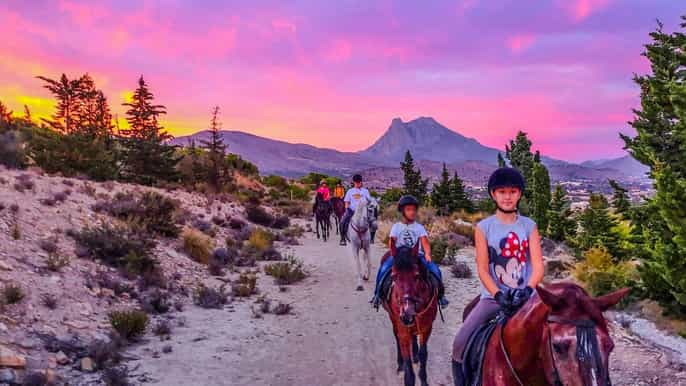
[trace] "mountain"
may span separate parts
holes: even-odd
[[[410,150],[415,159],[453,163],[465,161],[482,161],[491,164],[495,164],[499,150],[484,146],[474,139],[466,137],[449,129],[430,117],[421,117],[404,123],[400,118],[393,119],[387,131],[373,144],[368,148],[359,153],[373,159],[382,160],[384,164],[397,165],[404,157],[406,151]]]
[[[266,138],[238,131],[222,131],[221,135],[230,152],[235,153],[256,164],[263,174],[277,174],[289,177],[298,177],[312,171],[341,176],[349,176],[357,172],[376,175],[380,181],[395,179],[405,152],[409,149],[426,175],[432,177],[439,172],[443,162],[447,163],[452,170],[456,170],[466,181],[479,182],[492,171],[496,164],[498,149],[485,146],[474,139],[466,137],[445,127],[431,117],[422,117],[406,122],[398,118],[393,119],[387,130],[374,144],[361,152],[343,152],[332,149],[320,148],[305,144],[290,143]],[[624,180],[645,177],[645,167],[628,156],[610,160],[587,161],[581,165],[544,157],[543,162],[549,169],[553,181],[584,180],[604,181],[610,178]],[[171,144],[186,146],[192,139],[196,144],[209,138],[209,131],[202,131],[189,136],[172,139]]]
[[[649,170],[647,166],[642,164],[630,155],[626,155],[621,157],[612,159],[589,160],[581,163],[581,165],[598,169],[609,169],[617,171],[625,175],[637,178],[646,177]]]
[[[320,148],[305,144],[295,144],[266,138],[238,131],[221,131],[222,140],[228,147],[228,151],[239,155],[243,158],[256,164],[262,173],[271,174],[277,174],[289,177],[297,177],[312,171],[330,174],[350,174],[358,170],[369,168],[377,165],[367,160],[364,156],[357,153],[343,152],[331,149]],[[182,146],[187,146],[192,139],[198,145],[202,140],[209,140],[210,131],[202,131],[189,136],[179,137],[172,139],[171,144]]]

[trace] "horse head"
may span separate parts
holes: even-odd
[[[423,301],[421,298],[422,292],[422,283],[425,283],[426,273],[423,265],[419,262],[418,249],[418,245],[413,248],[405,247],[396,248],[392,246],[391,251],[393,258],[393,266],[391,272],[391,277],[393,284],[393,289],[391,297],[391,301],[397,305],[400,321],[407,326],[414,324],[416,315],[419,307]]]
[[[556,283],[536,288],[541,301],[548,309],[541,353],[544,359],[545,375],[551,385],[586,386],[611,386],[609,371],[609,355],[614,346],[607,327],[607,322],[601,313],[616,305],[630,290],[623,289],[601,296],[593,298],[583,288],[571,283]]]
[[[368,225],[368,221],[369,217],[368,210],[368,206],[369,204],[366,199],[362,198],[359,202],[356,208],[352,217],[351,223],[357,226],[358,228],[367,230]]]

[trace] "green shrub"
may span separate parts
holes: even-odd
[[[439,265],[443,264],[446,265],[454,263],[454,248],[450,247],[446,239],[439,236],[440,237],[433,238],[430,243],[431,245],[431,253],[432,261]]]
[[[307,277],[308,275],[304,268],[303,262],[294,256],[287,256],[286,261],[274,263],[265,266],[265,273],[274,277],[276,283],[280,285],[286,285],[295,283],[300,281]]]
[[[25,294],[22,288],[18,284],[10,282],[5,284],[2,290],[2,299],[5,304],[15,304],[21,302],[25,298]]]
[[[246,217],[250,222],[267,227],[271,227],[275,220],[274,216],[269,213],[263,207],[259,206],[249,206],[245,208]]]
[[[213,244],[212,239],[196,229],[188,228],[182,234],[184,249],[187,254],[195,261],[204,264],[208,264],[213,250]]]
[[[149,320],[148,314],[141,310],[117,310],[109,313],[109,321],[114,330],[122,337],[129,340],[135,340],[144,334],[148,324]]]
[[[135,228],[144,230],[151,233],[167,237],[174,237],[178,236],[180,229],[175,218],[179,205],[176,201],[156,192],[151,191],[143,193],[138,199],[132,193],[117,193],[114,198],[108,201],[100,201],[94,205],[93,209],[98,212],[103,211],[114,217],[128,222]]]
[[[638,273],[636,268],[632,262],[628,261],[618,262],[614,262],[611,254],[603,247],[594,247],[583,253],[583,260],[576,264],[573,273],[574,277],[583,283],[586,289],[594,296],[602,295],[621,288],[634,286],[638,279]],[[630,299],[626,298],[622,302],[625,306]]]
[[[124,269],[131,274],[143,274],[156,268],[157,262],[151,254],[154,242],[142,235],[133,232],[125,227],[115,227],[104,223],[96,227],[88,227],[73,235],[78,245],[83,249],[83,253],[79,253],[80,257],[89,257],[114,267]]]

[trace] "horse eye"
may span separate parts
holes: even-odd
[[[570,342],[564,341],[560,341],[558,342],[554,342],[553,345],[554,350],[559,354],[563,354],[567,352],[568,351],[570,346]]]

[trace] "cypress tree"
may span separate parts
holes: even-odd
[[[422,179],[421,172],[418,168],[415,169],[414,161],[409,150],[406,150],[405,159],[401,163],[401,167],[404,177],[403,190],[403,194],[407,194],[415,196],[422,203],[427,199],[427,191],[428,179]]]
[[[434,184],[431,194],[431,202],[433,207],[436,208],[438,215],[449,215],[454,210],[451,204],[452,203],[451,188],[451,181],[449,172],[445,163],[443,165],[440,182],[438,184]]]
[[[573,239],[576,234],[577,223],[573,216],[570,200],[568,199],[566,191],[561,185],[557,184],[553,192],[548,213],[548,227],[546,233],[548,238],[559,242]]]
[[[497,160],[498,166],[499,168],[504,167],[506,166],[506,162],[502,155],[503,154],[499,152],[497,156]]]
[[[686,81],[686,72],[682,70],[686,59],[686,53],[683,48],[686,44],[686,17],[682,17],[681,30],[670,34],[663,31],[663,25],[658,23],[658,29],[650,34],[651,40],[643,54],[651,63],[651,73],[635,77],[634,81],[640,87],[641,107],[634,111],[635,118],[630,123],[637,133],[634,137],[621,135],[626,147],[634,158],[650,168],[650,173],[656,193],[645,205],[644,217],[648,220],[648,224],[640,224],[642,231],[644,260],[640,267],[642,282],[647,294],[671,311],[682,315],[686,314],[686,281],[683,276],[686,271]]]
[[[596,246],[601,246],[606,248],[613,257],[621,259],[626,255],[621,249],[620,244],[620,238],[615,229],[618,224],[616,220],[612,217],[609,211],[609,204],[606,198],[602,194],[591,193],[588,205],[579,216],[579,222],[581,229],[576,241],[579,251],[585,251]]]
[[[535,159],[539,161],[534,163],[531,181],[530,183],[531,187],[530,212],[532,217],[536,222],[540,230],[541,230],[544,235],[548,227],[548,211],[550,206],[551,196],[551,186],[549,174],[547,169],[540,161],[540,155],[537,151]]]
[[[506,156],[509,161],[511,166],[519,170],[526,180],[529,187],[525,191],[523,196],[530,200],[532,193],[531,184],[534,166],[534,155],[531,151],[532,142],[528,138],[526,133],[520,130],[513,141],[511,139],[509,145],[506,145]]]
[[[150,185],[163,181],[176,181],[179,177],[175,167],[181,158],[175,154],[177,148],[165,143],[173,137],[164,130],[159,123],[159,117],[167,112],[164,106],[154,104],[154,95],[150,91],[143,77],[141,76],[131,102],[122,104],[128,108],[126,114],[130,129],[120,130],[124,148],[122,177],[130,181],[146,185]]]
[[[627,216],[631,205],[627,194],[627,190],[620,185],[615,180],[609,179],[608,181],[613,191],[612,207],[614,208],[616,213],[620,215],[623,219]]]
[[[456,172],[455,172],[453,177],[450,181],[450,208],[451,212],[462,210],[469,212],[472,212],[474,209],[474,205],[468,195],[465,189],[463,182]]]

